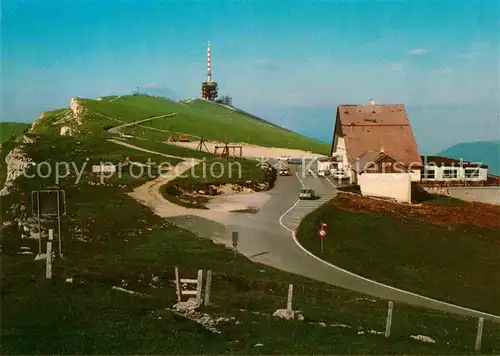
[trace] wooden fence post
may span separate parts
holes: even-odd
[[[177,298],[179,303],[180,303],[182,299],[181,296],[181,290],[179,272],[178,267],[175,267],[175,281]]]
[[[390,336],[391,332],[392,321],[393,307],[394,303],[391,301],[389,301],[388,306],[387,318],[386,322],[385,337],[387,338]]]
[[[46,251],[46,279],[51,279],[52,275],[52,250],[53,230],[49,228],[49,241],[47,242]]]
[[[480,351],[481,347],[483,330],[483,325],[484,319],[483,317],[479,317],[477,329],[477,333],[476,337],[475,348],[476,351]]]
[[[292,307],[293,291],[293,284],[289,284],[288,294],[287,305],[287,309],[290,313],[292,311]]]
[[[206,283],[205,290],[205,298],[204,303],[205,305],[209,305],[210,301],[211,283],[212,279],[212,270],[208,270],[207,273]]]
[[[202,286],[203,282],[203,270],[199,269],[198,272],[197,283],[196,296],[196,300],[198,305],[201,305]]]

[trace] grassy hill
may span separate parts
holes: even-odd
[[[158,138],[158,132],[153,129],[166,131],[163,135],[164,140],[168,139],[169,131],[185,133],[203,137],[209,140],[219,141],[242,142],[269,147],[294,148],[324,154],[328,151],[328,144],[319,142],[275,125],[237,109],[233,109],[214,103],[196,99],[188,101],[178,102],[165,98],[142,95],[132,95],[102,100],[79,99],[88,110],[87,115],[92,116],[106,117],[110,120],[120,120],[124,122],[132,122],[161,115],[176,113],[174,116],[152,120],[141,124],[143,135],[154,135]],[[149,132],[145,127],[153,128]],[[116,121],[111,125],[118,125]]]
[[[476,142],[467,142],[454,145],[437,154],[439,155],[459,159],[461,158],[465,160],[476,162],[481,162],[489,166],[489,173],[493,174],[500,175],[500,141],[478,141]]]
[[[368,278],[396,287],[440,300],[498,315],[500,314],[500,289],[495,286],[500,284],[500,222],[497,218],[500,214],[500,207],[478,203],[470,203],[444,197],[425,203],[420,207],[411,207],[354,195],[341,195],[305,218],[299,228],[298,237],[304,246],[319,256],[343,268]],[[327,223],[333,237],[325,239],[323,255],[319,250],[317,239],[313,238],[320,222]]]
[[[29,127],[29,124],[24,123],[10,122],[0,122],[0,144],[10,139],[14,136],[16,136],[20,134],[26,129]]]
[[[180,159],[160,156],[165,153],[189,158],[193,151],[150,140],[126,140],[153,153],[122,146],[107,140],[111,136],[102,127],[166,113],[145,104],[152,98],[125,98],[127,105],[118,105],[121,98],[110,103],[88,100],[87,115],[80,126],[81,134],[61,137],[58,129],[72,120],[65,109],[47,113],[28,136],[35,141],[22,147],[35,162],[47,162],[52,173],[47,176],[36,174],[38,167],[30,167],[27,173],[33,177],[21,176],[15,183],[16,190],[0,199],[1,229],[1,287],[2,320],[0,354],[303,354],[468,354],[472,353],[477,320],[396,304],[391,337],[387,340],[382,335],[388,302],[257,264],[223,247],[180,228],[157,216],[147,207],[132,199],[127,193],[161,173],[154,170],[151,177],[139,176],[131,169],[102,180],[90,168],[102,159],[117,163],[127,156],[135,163],[166,161],[176,165]],[[53,260],[53,280],[45,280],[45,262],[32,260],[39,246],[36,239],[21,238],[14,220],[19,201],[29,201],[32,190],[52,187],[65,189],[67,214],[62,217],[61,230],[65,260]],[[214,270],[211,304],[200,309],[214,319],[225,317],[235,318],[216,325],[221,334],[213,334],[196,323],[168,310],[177,300],[172,282],[174,266],[179,267],[182,277],[194,277],[198,268]],[[286,306],[288,283],[294,283],[294,309],[302,310],[305,320],[284,321],[271,316],[275,310]],[[485,321],[482,351],[486,353],[500,353],[499,327]],[[57,181],[54,169],[64,161],[74,167]],[[134,290],[148,295],[144,298],[112,290],[113,285]],[[428,335],[437,343],[425,343],[411,339],[409,335]],[[54,220],[46,220],[42,225],[45,229],[57,226]],[[292,134],[273,127],[272,132],[283,133],[282,140]],[[155,99],[170,105],[183,105],[163,99]],[[197,159],[207,155],[197,151]],[[66,283],[66,278],[72,278],[72,283]]]

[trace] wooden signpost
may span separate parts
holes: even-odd
[[[197,305],[201,305],[202,301],[203,272],[200,268],[196,279],[180,278],[178,267],[175,267],[175,282],[177,298],[178,302],[182,302],[183,296],[196,296]],[[211,286],[212,276],[212,271],[208,269],[205,289],[204,304],[207,305],[210,303]],[[192,287],[194,284],[194,288]]]
[[[52,247],[53,233],[53,229],[49,229],[49,236],[48,241],[46,247],[46,279],[51,279],[52,275]]]
[[[385,337],[387,338],[390,336],[391,332],[392,320],[392,316],[394,303],[391,301],[389,301],[388,305],[388,309],[386,322]]]
[[[195,295],[198,306],[201,304],[201,299],[203,279],[203,273],[202,269],[198,270],[198,274],[196,279],[180,278],[178,269],[179,268],[175,267],[175,279],[176,291],[178,302],[182,302],[182,297],[186,295],[188,296]],[[195,285],[195,289],[188,289],[190,285]]]
[[[239,240],[239,235],[237,231],[233,231],[232,234],[232,243],[234,255],[235,258],[236,256],[237,251],[237,247]]]

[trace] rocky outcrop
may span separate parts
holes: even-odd
[[[25,135],[23,135],[22,142],[25,144],[29,144],[34,142],[34,140],[29,137]]]
[[[73,134],[73,130],[68,126],[62,126],[60,130],[60,135],[63,136],[72,136]]]
[[[70,102],[70,108],[75,118],[77,123],[80,125],[82,124],[82,119],[86,112],[86,109],[78,99],[79,98],[72,98]]]
[[[7,166],[7,176],[3,187],[0,191],[0,196],[8,195],[11,191],[14,185],[14,181],[20,176],[24,173],[24,172],[30,165],[33,162],[20,147],[18,147],[11,150],[4,160]]]

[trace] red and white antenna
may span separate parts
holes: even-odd
[[[207,52],[207,82],[210,83],[211,83],[212,79],[211,78],[211,54],[210,41],[208,41]]]

